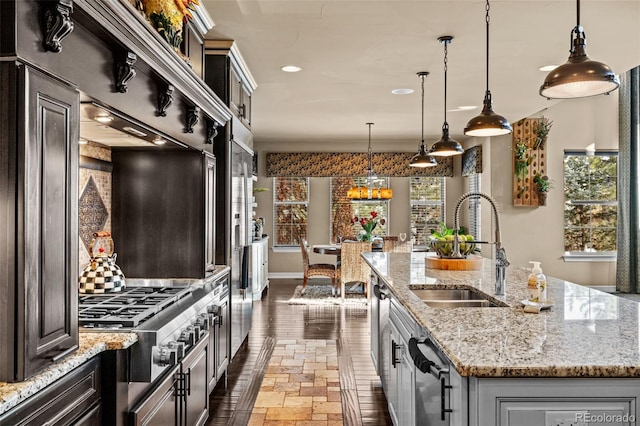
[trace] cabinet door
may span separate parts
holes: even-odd
[[[219,380],[226,371],[229,361],[229,325],[230,325],[228,296],[222,300],[219,309],[219,313],[215,331],[217,335],[215,353],[216,351],[215,360],[216,378]]]
[[[406,342],[402,343],[399,369],[397,367],[398,379],[398,410],[397,414],[400,425],[411,425],[415,424],[414,414],[415,388],[415,374],[414,365],[407,348]]]
[[[134,407],[131,411],[131,425],[136,426],[173,426],[180,425],[178,414],[178,404],[176,398],[176,381],[175,376],[180,367],[176,366],[167,373],[166,378],[157,386],[155,390]]]
[[[389,359],[390,367],[389,369],[390,373],[388,379],[388,389],[387,396],[390,415],[395,425],[400,425],[398,399],[399,390],[400,350],[401,337],[399,332],[393,322],[389,322],[390,336],[390,355]]]
[[[245,86],[241,84],[241,104],[239,108],[239,114],[238,114],[241,119],[246,125],[250,127],[251,121],[251,94]]]
[[[232,67],[230,67],[229,89],[230,93],[230,101],[229,106],[233,113],[240,118],[242,118],[241,112],[242,108],[242,102],[243,92],[241,79]]]
[[[29,377],[78,347],[77,305],[78,301],[78,159],[79,95],[77,90],[27,66],[20,66],[19,85],[24,91],[24,105],[17,109],[24,115],[17,120],[25,126],[18,133],[18,159],[17,246],[17,277],[19,290],[17,308],[17,327],[24,325],[24,343],[19,341],[16,346],[24,344],[24,368],[18,367],[18,380]]]
[[[189,426],[204,425],[208,417],[208,403],[209,399],[208,384],[208,372],[207,365],[209,345],[209,337],[207,333],[184,359],[182,363],[182,393],[184,396],[184,408],[183,416],[185,426]]]

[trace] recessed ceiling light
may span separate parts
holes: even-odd
[[[138,130],[134,128],[129,126],[126,126],[122,128],[125,131],[136,136],[142,137],[147,136],[147,134]]]
[[[414,91],[413,89],[405,88],[398,88],[400,89],[395,89],[391,91],[392,94],[399,95],[405,95],[414,93]]]
[[[156,145],[164,145],[167,141],[165,139],[161,138],[157,138],[153,140],[153,143]]]
[[[479,108],[476,106],[470,105],[467,105],[463,106],[459,106],[455,108],[447,110],[449,111],[447,112],[453,112],[468,111],[473,110]]]
[[[293,65],[288,65],[280,67],[282,68],[280,69],[285,72],[293,73],[301,71],[302,69],[301,67]]]
[[[108,115],[104,116],[99,116],[95,117],[95,120],[102,123],[108,123],[112,121],[113,121],[113,117]]]
[[[545,72],[549,72],[553,70],[559,66],[557,65],[547,65],[539,68],[539,70]]]

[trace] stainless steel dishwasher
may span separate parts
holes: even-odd
[[[451,400],[450,365],[448,360],[428,337],[420,340],[412,337],[407,344],[415,366],[415,415],[416,425],[449,425],[451,420]]]

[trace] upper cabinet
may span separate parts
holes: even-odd
[[[252,95],[257,85],[237,47],[232,40],[205,40],[205,81],[243,124],[250,128],[251,123]]]

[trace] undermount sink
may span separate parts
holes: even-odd
[[[427,305],[433,307],[503,307],[508,306],[498,301],[490,300],[486,295],[467,289],[412,289],[413,293],[421,299]]]

